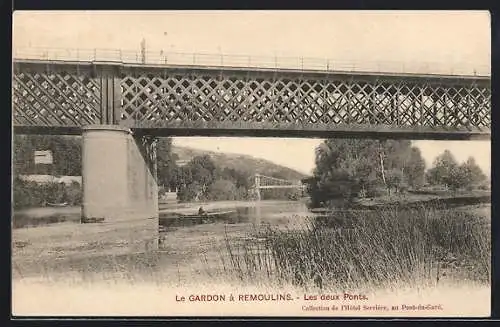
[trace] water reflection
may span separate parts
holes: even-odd
[[[219,214],[208,214],[207,216],[191,215],[184,215],[176,213],[160,214],[160,228],[174,228],[187,227],[205,224],[253,224],[257,225],[266,224],[287,224],[295,215],[311,215],[307,211],[306,207],[303,203],[295,202],[261,201],[263,202],[251,202],[239,207],[218,210]],[[54,210],[46,215],[38,212],[30,213],[14,212],[12,219],[12,227],[16,228],[36,227],[66,222],[80,223],[81,215],[79,209],[76,213],[62,212],[56,212],[59,210]]]
[[[289,202],[279,204],[275,203],[269,204],[263,203],[253,203],[252,206],[239,207],[219,213],[211,214],[205,216],[193,215],[182,215],[173,213],[165,214],[160,216],[160,226],[167,230],[173,228],[187,227],[205,224],[240,224],[271,225],[284,225],[299,221],[303,218],[311,215],[304,204]]]
[[[46,216],[38,217],[34,217],[28,214],[14,214],[12,221],[12,228],[16,229],[18,228],[33,227],[37,227],[46,225],[59,223],[66,222],[71,222],[80,223],[80,215],[54,214]]]

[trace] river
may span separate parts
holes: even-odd
[[[13,272],[15,277],[39,275],[47,275],[53,278],[57,275],[83,274],[87,276],[115,278],[117,266],[124,267],[120,274],[147,276],[178,282],[199,276],[200,270],[209,269],[213,271],[224,269],[221,259],[227,251],[226,239],[235,245],[240,241],[252,239],[256,227],[269,226],[288,228],[301,225],[310,214],[302,201],[263,201],[259,202],[226,201],[218,202],[177,205],[172,208],[161,205],[160,216],[163,220],[168,215],[170,223],[165,233],[160,236],[163,240],[159,251],[152,253],[139,253],[125,254],[122,249],[101,245],[91,248],[91,243],[97,243],[84,235],[75,236],[75,229],[86,227],[79,224],[80,216],[80,208],[48,208],[51,210],[33,210],[18,213],[14,219],[13,240],[13,258],[16,268]],[[227,214],[210,221],[196,221],[179,217],[178,213],[187,214],[196,213],[201,205],[208,212],[224,210]]]
[[[213,224],[222,229],[225,225],[236,225],[242,228],[253,228],[259,225],[288,227],[305,222],[306,218],[313,215],[308,209],[303,201],[263,201],[257,202],[235,201],[224,202],[218,202],[194,204],[184,208],[167,208],[163,209],[160,205],[160,224],[168,226],[168,230],[171,231],[176,228],[188,228],[193,226],[203,224]],[[190,219],[189,215],[196,215],[200,207],[208,213],[208,217],[204,219],[197,217]],[[211,216],[211,212],[219,213]]]
[[[107,245],[91,248],[89,243],[97,243],[82,234],[78,240],[73,232],[79,228],[80,208],[75,208],[73,213],[69,208],[60,208],[65,221],[42,224],[34,228],[14,228],[12,234],[13,242],[22,246],[13,248],[13,264],[17,267],[13,272],[14,277],[29,276],[61,276],[79,275],[88,278],[104,278],[109,279],[124,278],[143,278],[182,285],[186,282],[202,278],[227,280],[226,270],[231,268],[228,258],[228,245],[235,250],[239,244],[248,243],[258,244],[261,240],[255,232],[267,226],[288,230],[302,227],[313,214],[308,211],[305,203],[298,201],[263,201],[259,202],[218,202],[201,204],[206,211],[221,210],[227,213],[216,219],[198,220],[181,218],[174,213],[192,214],[197,212],[200,204],[180,206],[174,208],[160,207],[160,218],[168,221],[166,231],[161,234],[160,250],[153,253],[124,253],[123,249],[110,248],[106,250]],[[489,218],[490,205],[476,208],[469,207],[465,210],[474,209],[475,213]],[[31,221],[43,219],[43,216],[32,216]],[[57,214],[52,209],[51,214]]]

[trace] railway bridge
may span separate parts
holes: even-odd
[[[304,69],[237,67],[219,65],[154,63],[120,60],[29,58],[18,56],[13,63],[12,120],[14,133],[43,134],[81,134],[83,138],[83,194],[82,219],[102,219],[114,221],[129,219],[149,219],[157,224],[158,212],[155,139],[161,136],[246,136],[391,138],[465,140],[490,138],[491,115],[490,76],[348,71],[336,70],[332,68]]]

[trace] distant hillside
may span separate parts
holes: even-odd
[[[16,173],[25,175],[36,174],[48,175],[81,176],[81,137],[67,136],[37,135],[15,135],[14,162],[14,168]],[[306,175],[293,169],[278,165],[266,160],[256,158],[246,155],[220,153],[201,150],[184,147],[172,146],[172,152],[178,155],[179,161],[188,161],[197,156],[208,154],[219,168],[231,168],[246,174],[250,174],[259,173],[270,176],[292,180],[297,180],[306,176]],[[54,165],[35,165],[33,152],[38,149],[52,151],[54,161]]]
[[[258,173],[265,175],[292,180],[298,180],[306,177],[306,175],[293,169],[276,164],[266,160],[257,158],[247,155],[223,153],[201,150],[186,147],[172,146],[172,152],[178,155],[179,161],[190,161],[193,157],[203,155],[209,155],[218,167],[225,168],[230,168],[251,174]]]

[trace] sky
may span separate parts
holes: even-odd
[[[411,65],[428,63],[440,70],[464,69],[468,71],[489,69],[491,55],[490,38],[490,19],[488,11],[422,11],[418,12],[348,11],[162,11],[143,12],[109,11],[49,12],[14,12],[13,25],[13,52],[41,48],[104,49],[140,50],[141,40],[145,38],[148,51],[162,51],[238,54],[253,56],[281,56],[327,58],[334,61],[351,62],[373,65],[383,62]],[[314,150],[321,140],[317,139],[194,138],[175,138],[174,144],[207,150],[246,154],[272,161],[309,174],[314,166]],[[413,143],[420,148],[428,166],[437,155],[448,149],[462,162],[472,155],[484,171],[489,174],[491,158],[489,141],[417,141]]]
[[[324,140],[322,139],[290,138],[285,139],[273,138],[242,138],[220,137],[216,138],[212,137],[176,137],[173,141],[174,145],[183,146],[211,151],[241,154],[248,154],[260,158],[269,160],[278,164],[292,168],[306,174],[310,174],[314,167],[315,158],[314,151],[317,146]],[[458,162],[464,162],[469,156],[473,157],[484,172],[489,176],[491,171],[490,142],[476,141],[465,142],[461,141],[420,141],[413,141],[413,145],[419,148],[426,163],[426,167],[430,168],[436,156],[440,154],[446,149],[450,150]]]

